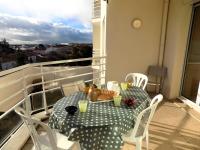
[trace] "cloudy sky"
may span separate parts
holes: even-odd
[[[0,39],[5,38],[12,44],[35,43],[65,43],[74,42],[83,43],[91,43],[92,39],[91,14],[91,0],[0,0]]]

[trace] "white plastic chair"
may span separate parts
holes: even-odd
[[[85,82],[82,80],[78,80],[80,81],[76,81],[72,83],[63,84],[61,85],[61,89],[63,96],[67,96],[76,92],[80,91],[84,91],[85,89]]]
[[[67,96],[74,93],[79,91],[79,87],[78,86],[76,83],[70,83],[66,84],[62,84],[61,86],[61,90],[63,94],[63,96]]]
[[[74,142],[68,141],[68,137],[61,134],[50,129],[46,124],[35,119],[29,117],[25,115],[24,110],[21,108],[19,107],[15,109],[15,112],[21,117],[28,128],[32,139],[34,144],[34,148],[32,149],[41,150],[68,150],[72,148],[73,147],[77,147],[75,148],[80,149],[78,142]],[[46,132],[44,132],[40,134],[38,132],[36,129],[36,125],[38,125],[42,127],[42,129]]]
[[[155,88],[155,93],[157,93],[161,91],[162,92],[164,81],[167,75],[167,68],[163,66],[164,67],[160,66],[152,66],[151,64],[148,68],[147,73],[147,75],[150,80],[148,82],[147,87],[148,85],[150,86],[154,86]]]
[[[136,150],[141,150],[142,148],[142,141],[146,136],[146,147],[148,150],[149,140],[149,135],[148,130],[150,122],[152,119],[155,111],[159,103],[162,101],[163,97],[161,94],[159,94],[152,99],[150,103],[150,106],[141,112],[138,116],[134,127],[128,134],[124,135],[122,135],[123,141],[126,142],[131,143],[135,143],[136,145]]]
[[[130,73],[126,75],[125,80],[126,81],[131,78],[133,83],[133,86],[141,87],[144,91],[148,81],[148,77],[146,75],[139,73]]]

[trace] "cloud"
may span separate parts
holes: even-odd
[[[15,43],[51,43],[74,42],[92,42],[91,15],[91,0],[0,0],[0,38],[6,37],[10,42]]]
[[[92,1],[90,0],[0,0],[0,12],[3,13],[20,16],[26,16],[35,18],[39,20],[45,21],[49,21],[53,19],[58,17],[63,18],[67,18],[71,17],[76,18],[82,22],[88,24],[86,23],[90,22],[91,16],[91,11],[92,5],[91,7]]]
[[[50,43],[64,43],[69,42],[87,43],[91,43],[92,39],[91,33],[91,29],[85,28],[75,28],[72,26],[61,23],[54,23],[35,20],[31,18],[25,17],[17,17],[9,15],[1,14],[0,15],[0,38],[2,38],[6,37],[9,42],[14,44],[15,43],[21,44],[22,43]],[[77,21],[77,24],[81,24],[81,23]]]

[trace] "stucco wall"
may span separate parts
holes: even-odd
[[[188,32],[189,30],[190,18],[192,10],[192,6],[191,3],[186,3],[186,1],[178,0],[171,0],[170,3],[168,21],[167,32],[166,43],[164,59],[164,64],[168,69],[168,76],[166,80],[165,81],[164,89],[163,91],[166,97],[171,99],[174,98],[178,97],[180,92],[182,75],[184,63],[185,54],[187,45]]]
[[[94,53],[99,54],[100,53],[99,49],[100,51],[100,25],[97,23],[93,23],[93,47]],[[97,56],[99,55],[94,55]]]
[[[137,72],[146,73],[147,68],[149,65],[153,65],[157,64],[159,47],[161,27],[162,16],[163,4],[163,0],[119,0],[113,0],[109,2],[107,18],[107,65],[106,80],[112,80],[123,81],[127,73],[132,72]],[[142,25],[141,29],[137,30],[131,27],[131,21],[135,18],[140,18],[142,21]]]

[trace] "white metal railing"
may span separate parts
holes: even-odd
[[[60,89],[60,85],[65,82],[69,83],[80,79],[86,82],[94,82],[99,85],[104,84],[105,80],[106,62],[106,56],[100,57],[86,58],[67,60],[48,62],[29,64],[8,70],[0,72],[0,91],[5,90],[10,90],[10,87],[14,87],[16,88],[15,92],[9,94],[4,98],[0,100],[0,106],[5,105],[3,104],[8,103],[12,100],[16,98],[16,103],[7,110],[0,116],[0,120],[4,118],[8,114],[13,111],[15,107],[24,103],[26,107],[28,115],[38,110],[38,109],[34,110],[31,103],[31,98],[35,95],[42,94],[42,102],[43,106],[39,109],[44,109],[46,114],[48,114],[49,105],[47,105],[46,93],[49,92]],[[68,65],[71,63],[85,62],[90,61],[92,65],[76,66]],[[42,86],[42,90],[32,93],[31,90],[37,86]],[[41,79],[41,81],[37,83],[31,83],[36,79]],[[53,84],[58,82],[57,86],[50,86],[47,88],[45,86]],[[12,76],[13,80],[8,80],[10,76]],[[95,61],[95,65],[91,62]],[[5,81],[2,79],[6,79]],[[2,92],[0,96],[1,97]],[[32,100],[33,102],[33,97]]]
[[[46,97],[45,95],[46,91],[50,91],[53,89],[45,89],[45,85],[57,82],[59,82],[58,87],[54,87],[53,90],[61,88],[60,87],[61,81],[68,80],[66,79],[71,79],[91,75],[93,79],[87,80],[85,82],[89,82],[93,80],[97,80],[100,78],[93,78],[93,75],[98,74],[96,75],[101,74],[105,72],[105,64],[105,58],[107,57],[98,57],[94,58],[84,58],[80,59],[66,60],[50,62],[38,63],[34,64],[30,64],[12,69],[7,71],[0,72],[0,77],[4,79],[7,75],[11,75],[17,72],[22,71],[22,76],[15,80],[6,82],[5,84],[0,83],[0,90],[3,89],[7,88],[11,86],[14,87],[20,83],[22,83],[23,88],[19,88],[15,93],[9,94],[5,99],[1,99],[0,101],[0,105],[1,105],[6,102],[10,102],[8,101],[18,95],[23,93],[25,99],[30,99],[31,96],[35,94],[43,94],[44,108],[48,114],[47,109],[48,109],[46,101]],[[60,65],[66,64],[74,62],[93,61],[97,62],[99,59],[99,64],[95,63],[95,66],[98,66],[100,67],[98,68],[104,68],[103,70],[94,70],[92,69],[94,66],[77,66],[79,67],[71,66],[63,66],[61,67]],[[30,93],[31,88],[33,88],[38,85],[42,85],[42,91],[35,93]],[[56,78],[52,79],[45,80],[47,74],[48,75],[56,74],[58,73],[64,73],[64,76],[56,76]],[[80,70],[83,69],[87,69],[90,71],[73,75],[70,75],[71,71],[75,71]],[[32,78],[32,80],[33,80],[37,78],[41,78],[41,82],[37,83],[30,83],[26,82],[31,79],[28,78]],[[35,67],[38,71],[30,73],[26,73],[25,69],[30,69]],[[58,65],[60,66],[53,67],[48,65]],[[60,69],[53,70],[50,68],[58,68]],[[4,115],[1,115],[0,118],[1,119]],[[101,78],[105,78],[105,76],[103,77],[99,77]]]
[[[92,11],[92,15],[93,19],[96,19],[101,17],[101,0],[93,0],[92,5],[92,9],[93,7]]]
[[[23,104],[26,108],[28,114],[30,114],[41,109],[45,110],[45,113],[48,114],[48,109],[51,105],[47,105],[46,93],[61,89],[60,88],[62,83],[68,83],[76,81],[81,79],[87,82],[92,82],[100,85],[105,83],[106,57],[95,57],[91,58],[86,58],[67,60],[48,62],[29,64],[4,71],[0,72],[0,91],[7,91],[0,93],[0,108],[3,108],[7,104],[14,100],[14,104],[4,111],[4,113],[0,116],[0,120],[7,116],[11,112],[13,111],[16,106]],[[34,101],[33,96],[42,94],[42,107],[36,109],[32,106],[31,97]],[[91,65],[78,66],[69,65],[69,63],[85,62],[90,60]],[[35,92],[30,91],[37,86],[42,86],[42,90]],[[34,80],[39,78],[41,81],[37,83],[33,83]],[[96,61],[95,65],[91,62]],[[50,86],[54,84],[57,86]],[[15,89],[13,93],[12,91],[13,89]],[[9,93],[10,89],[12,92]],[[47,85],[49,85],[47,89]],[[9,78],[12,77],[12,79]]]

